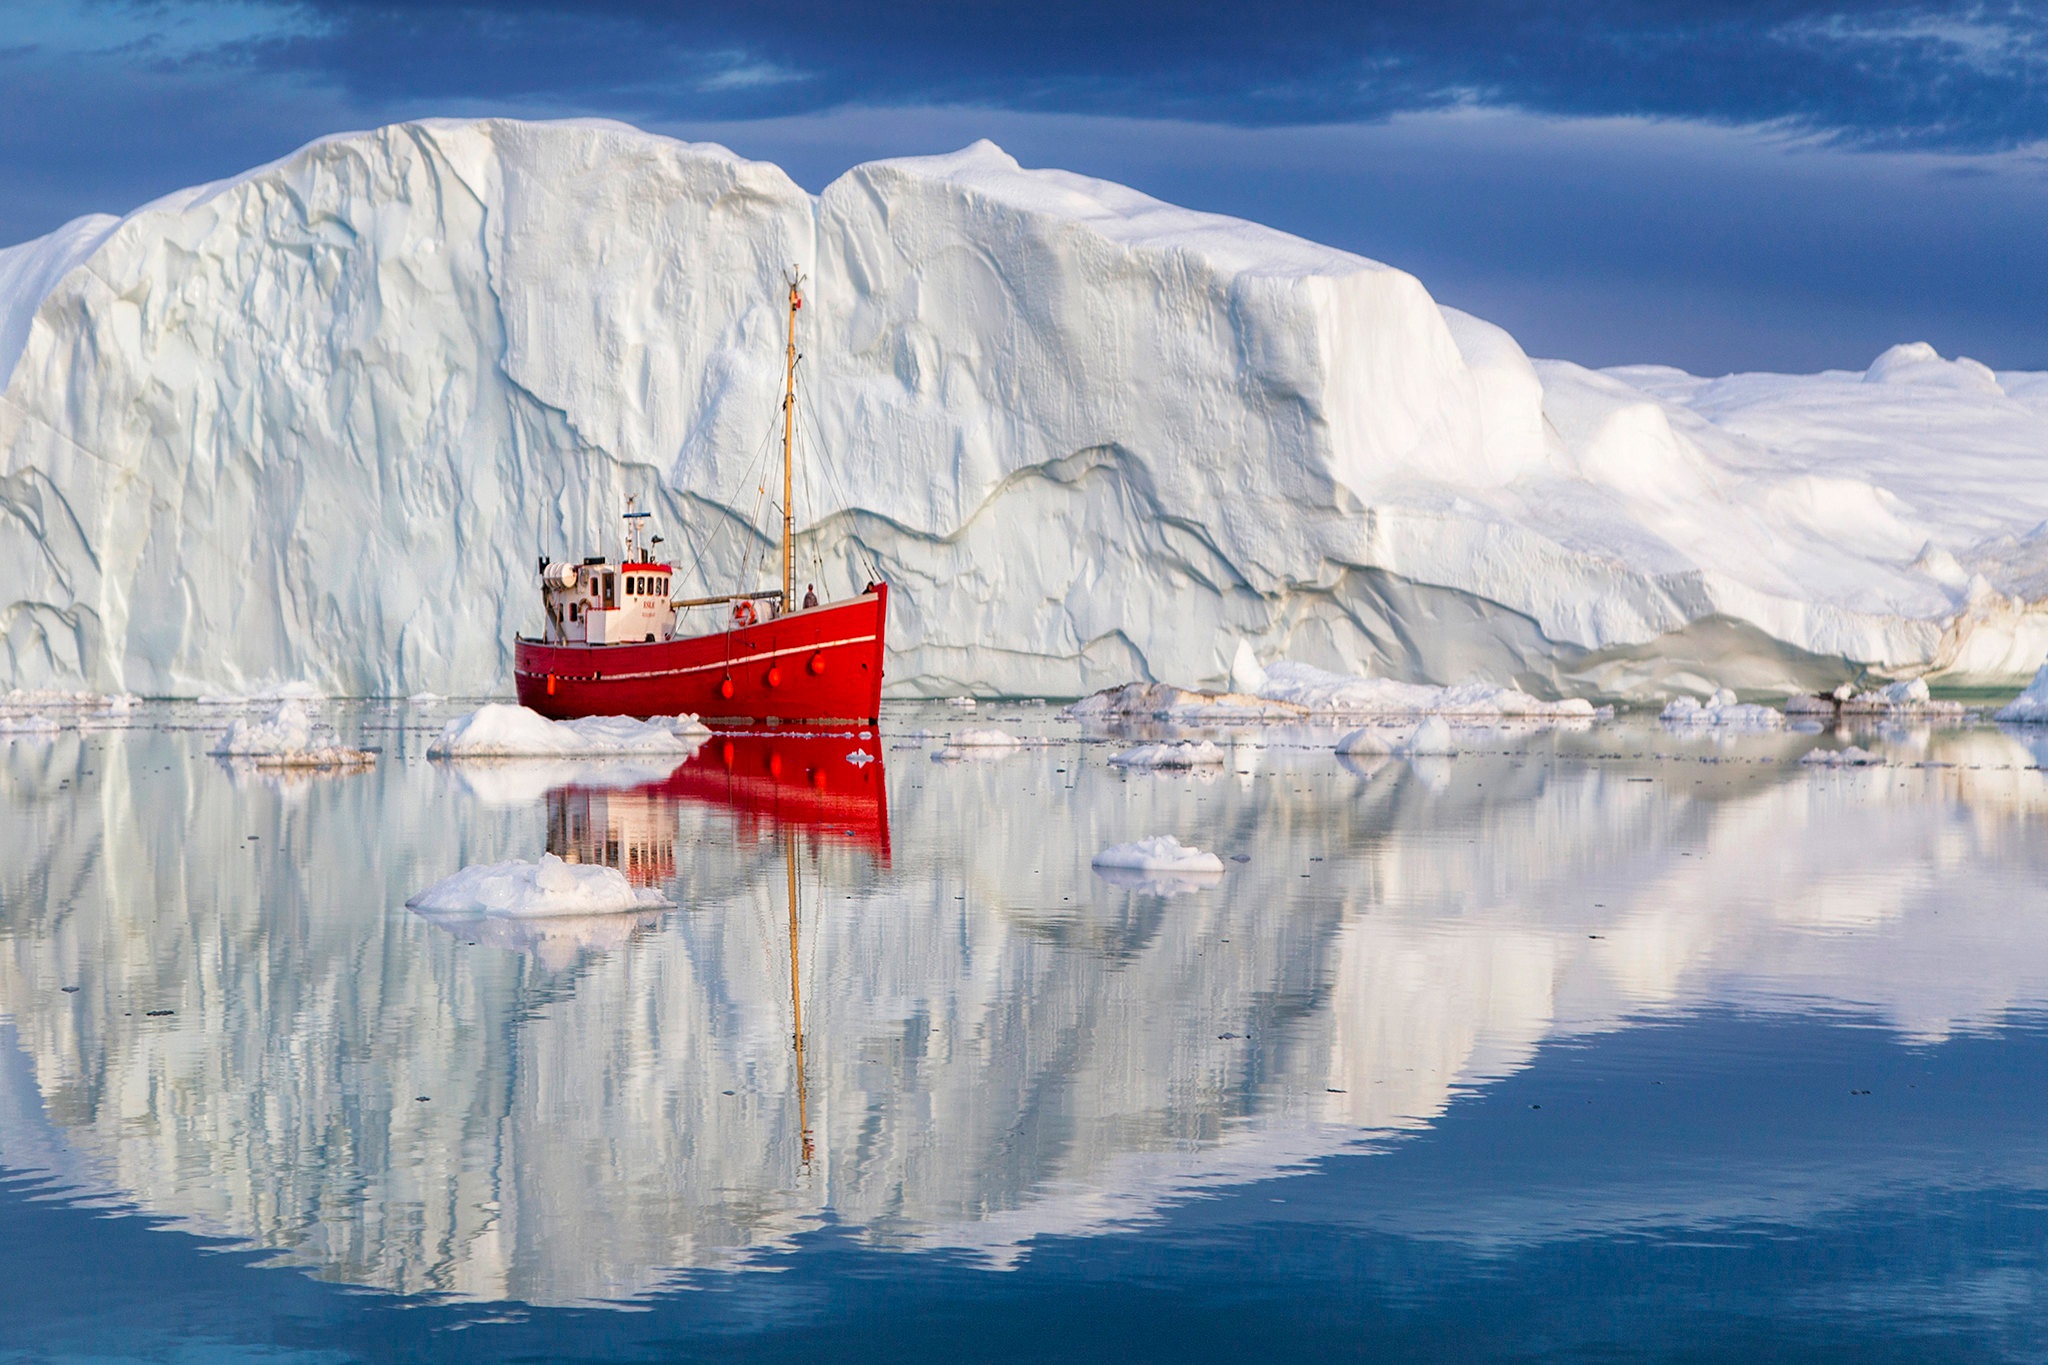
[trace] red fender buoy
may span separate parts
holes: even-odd
[[[826,669],[825,658],[821,651],[812,655],[807,665],[808,671],[815,676],[822,675]]]
[[[772,776],[780,777],[783,770],[783,759],[779,753],[774,753],[769,756],[768,769]]]
[[[547,695],[552,696],[556,694],[556,676],[550,672],[546,679],[546,691]]]
[[[766,675],[766,684],[771,688],[778,687],[782,679],[781,671],[779,666],[771,666]]]
[[[729,700],[735,695],[735,687],[734,680],[728,675],[722,679],[719,688],[719,692],[722,698]]]

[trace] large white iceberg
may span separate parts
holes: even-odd
[[[1440,686],[1479,676],[1544,697],[1823,690],[1865,671],[2017,684],[2048,656],[2048,383],[1903,346],[1861,373],[1702,379],[1655,367],[1600,372],[1530,358],[1499,328],[1436,304],[1412,275],[1251,224],[1177,209],[1117,185],[1018,165],[994,146],[859,166],[812,197],[775,167],[606,122],[424,121],[327,139],[244,175],[0,252],[0,683],[192,695],[303,677],[330,694],[478,693],[507,686],[511,633],[538,626],[534,554],[585,554],[633,494],[678,550],[680,591],[727,590],[762,547],[746,470],[776,411],[783,271],[807,271],[805,441],[831,461],[801,512],[800,558],[841,591],[877,567],[893,584],[889,684],[897,694],[1078,695],[1139,677],[1225,686],[1236,644],[1331,671]]]

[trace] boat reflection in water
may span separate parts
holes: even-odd
[[[884,766],[875,730],[849,732],[754,731],[716,736],[665,778],[624,790],[578,783],[547,792],[547,850],[568,862],[604,864],[620,870],[635,886],[667,888],[689,879],[678,872],[679,821],[686,806],[708,807],[734,816],[731,838],[744,847],[799,834],[825,845],[843,845],[873,853],[886,867],[890,850]]]
[[[620,870],[635,886],[677,888],[688,879],[678,873],[679,822],[688,807],[721,811],[735,818],[730,840],[742,849],[780,845],[788,940],[790,1033],[801,1166],[808,1171],[816,1155],[810,1119],[802,999],[802,895],[798,845],[804,845],[810,862],[826,847],[841,846],[867,852],[886,868],[890,850],[885,773],[878,733],[871,727],[851,732],[754,730],[716,736],[664,779],[623,790],[574,783],[547,792],[547,850],[568,862],[602,864]],[[591,933],[608,948],[659,917],[641,916],[577,917],[573,934]],[[533,936],[545,962],[552,937],[544,922],[502,927],[493,939],[505,947],[505,934]]]

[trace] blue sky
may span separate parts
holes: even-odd
[[[428,114],[605,115],[777,161],[813,190],[856,161],[995,139],[1023,161],[1109,176],[1179,203],[1253,218],[1413,270],[1439,299],[1503,323],[1533,352],[1601,364],[1656,360],[1702,371],[1859,367],[1891,342],[1923,339],[2003,368],[2048,368],[2048,3],[1845,5],[1791,0],[1545,5],[1509,0],[1347,5],[1318,0],[1075,5],[777,0],[715,5],[654,0],[532,0],[486,5],[447,0],[9,0],[0,11],[0,243],[27,239],[85,211],[123,211],[171,189],[244,170],[324,133]]]

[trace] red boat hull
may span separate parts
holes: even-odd
[[[800,611],[721,633],[642,644],[548,644],[521,638],[515,642],[515,680],[520,704],[554,720],[607,714],[640,717],[692,713],[707,721],[773,723],[877,720],[882,682],[887,586],[882,584],[857,598]]]

